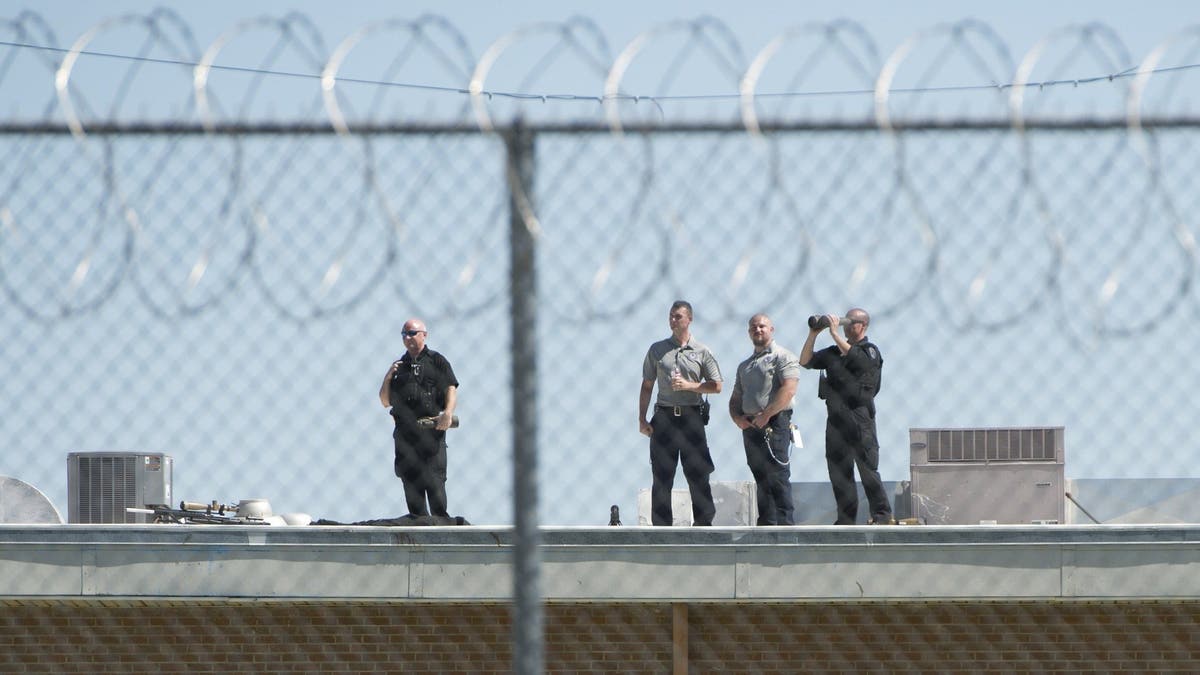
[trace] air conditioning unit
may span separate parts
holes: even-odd
[[[130,514],[126,508],[151,508],[157,506],[169,506],[172,502],[172,457],[159,453],[80,452],[68,454],[68,523],[149,523],[149,514]]]
[[[1036,428],[968,428],[910,429],[912,515],[928,524],[1063,524],[1065,515],[1064,427],[1040,427]]]

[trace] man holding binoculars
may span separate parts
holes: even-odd
[[[819,380],[818,396],[827,404],[826,457],[828,470],[837,507],[837,524],[856,524],[858,500],[854,477],[856,465],[870,506],[872,524],[894,524],[892,510],[878,472],[879,448],[876,431],[874,398],[880,389],[883,359],[877,347],[868,340],[866,333],[871,318],[865,310],[857,308],[848,311],[844,319],[835,315],[815,316],[809,318],[810,331],[799,357],[800,366],[824,371]],[[835,345],[813,352],[817,335],[827,328]],[[844,335],[838,333],[839,326],[843,327]]]

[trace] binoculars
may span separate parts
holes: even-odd
[[[813,315],[808,318],[808,324],[811,330],[816,330],[824,329],[830,327],[830,321],[826,315]],[[839,317],[839,324],[846,324],[851,323],[854,321],[847,317]]]

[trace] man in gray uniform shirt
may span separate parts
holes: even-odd
[[[773,343],[774,326],[767,315],[760,313],[750,317],[748,331],[755,352],[739,365],[729,405],[730,416],[742,432],[747,461],[756,482],[758,516],[757,525],[794,525],[794,512],[790,481],[790,459],[792,406],[800,372],[799,360],[795,354]]]
[[[708,420],[701,415],[702,394],[716,394],[721,391],[722,379],[716,359],[707,347],[692,338],[690,331],[693,314],[690,303],[680,300],[672,304],[669,315],[671,337],[651,344],[643,363],[643,377],[639,399],[639,431],[650,438],[650,462],[652,470],[652,525],[669,526],[673,524],[671,496],[677,464],[681,464],[690,490],[694,525],[711,526],[715,511],[709,478],[714,469],[704,427]],[[657,381],[658,391],[653,417],[648,422],[646,417],[653,389]]]

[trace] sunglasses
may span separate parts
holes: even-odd
[[[401,334],[405,337],[413,337],[420,333],[424,333],[427,331],[419,330],[403,330]]]

